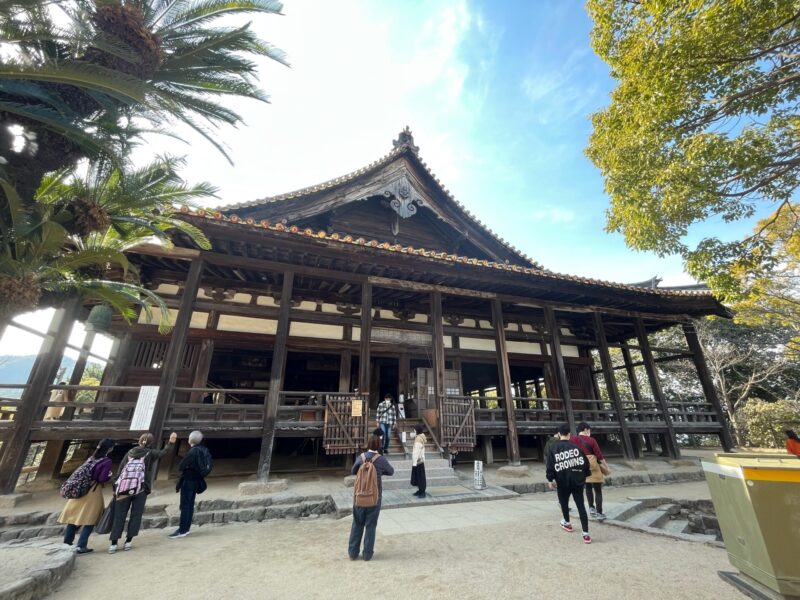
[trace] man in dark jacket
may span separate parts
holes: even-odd
[[[179,465],[181,476],[176,486],[176,492],[180,492],[180,519],[179,528],[167,537],[171,540],[189,535],[193,517],[196,495],[205,490],[205,469],[203,463],[210,462],[210,455],[205,447],[199,446],[203,439],[201,431],[193,431],[188,438],[190,449]]]
[[[572,532],[573,528],[569,520],[569,497],[572,496],[577,507],[581,523],[584,543],[589,544],[591,540],[588,529],[588,518],[583,495],[585,478],[590,474],[589,462],[583,451],[569,440],[570,436],[570,427],[566,424],[559,427],[559,440],[553,443],[547,456],[546,476],[550,490],[556,489],[563,516],[560,525],[565,532]]]

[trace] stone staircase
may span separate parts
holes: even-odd
[[[633,498],[606,510],[607,524],[687,541],[700,542],[724,548],[715,518],[709,512],[713,513],[713,505],[708,501],[684,501],[658,497],[648,497],[646,498]]]
[[[383,490],[411,489],[409,484],[412,470],[411,455],[413,447],[415,426],[422,421],[416,418],[399,420],[390,437],[387,458],[395,469],[395,476],[383,478]],[[428,431],[426,434],[427,442],[425,446],[425,461],[427,488],[462,485],[457,473],[452,467],[449,460],[442,458],[433,440],[433,436]],[[406,432],[406,442],[402,442],[402,432]]]

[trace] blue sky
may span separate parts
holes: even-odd
[[[254,25],[262,36],[287,52],[292,68],[264,62],[261,66],[262,82],[272,101],[270,105],[240,101],[234,103],[249,125],[243,129],[221,129],[218,138],[228,146],[236,166],[230,166],[207,144],[192,137],[190,146],[160,140],[141,150],[137,158],[144,160],[148,153],[168,151],[189,156],[188,180],[207,180],[220,187],[222,204],[241,202],[310,185],[355,170],[385,154],[402,126],[410,125],[423,158],[454,195],[493,230],[546,267],[556,271],[624,282],[662,276],[666,285],[690,282],[677,257],[663,258],[626,249],[621,236],[604,233],[606,200],[600,175],[583,153],[591,129],[589,114],[605,105],[614,83],[605,64],[595,56],[588,42],[591,24],[581,1],[490,1],[444,0],[392,2],[350,0],[346,3],[286,1],[284,16],[257,18]],[[723,237],[742,236],[753,225],[725,225]],[[694,234],[720,234],[721,224],[710,224]]]

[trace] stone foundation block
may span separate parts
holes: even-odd
[[[345,487],[354,487],[354,484],[356,476],[354,475],[349,475],[344,477],[344,483]]]
[[[246,496],[265,495],[287,490],[288,488],[288,481],[285,479],[276,479],[268,481],[262,481],[246,482],[239,484],[238,489],[240,495]]]
[[[498,468],[497,475],[501,477],[512,478],[522,478],[530,476],[530,471],[528,467],[520,465],[516,466],[512,465],[507,465],[502,467]]]
[[[13,508],[24,502],[29,501],[32,497],[32,493],[13,493],[11,494],[6,494],[0,495],[0,508]]]
[[[647,471],[647,467],[646,463],[642,461],[629,460],[625,460],[618,463],[634,471]]]

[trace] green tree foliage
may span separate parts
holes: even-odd
[[[786,437],[784,433],[786,429],[800,430],[800,401],[794,400],[781,400],[776,402],[754,401],[749,403],[742,408],[741,413],[742,421],[747,424],[745,434],[748,445],[760,447],[782,448],[785,444]]]
[[[228,17],[242,13],[277,14],[283,5],[275,0],[67,0],[59,2],[11,0],[0,9],[0,40],[4,54],[0,77],[0,167],[25,204],[30,204],[44,174],[72,166],[79,158],[115,155],[127,145],[131,122],[144,119],[157,128],[163,123],[183,122],[225,153],[212,128],[243,122],[225,99],[235,96],[268,101],[256,80],[256,58],[265,57],[285,64],[284,53],[258,38],[248,23],[238,24]]]
[[[40,306],[57,306],[67,297],[78,295],[86,299],[109,304],[126,318],[133,318],[135,305],[141,305],[150,316],[153,304],[160,309],[162,330],[168,330],[170,321],[167,307],[159,297],[139,285],[135,270],[131,269],[124,252],[142,241],[153,239],[169,244],[168,232],[176,229],[187,233],[202,247],[208,247],[208,241],[201,232],[173,216],[173,201],[189,203],[212,194],[216,190],[207,184],[188,186],[180,178],[177,171],[180,161],[166,156],[143,168],[126,170],[107,162],[94,162],[85,174],[63,171],[45,177],[32,205],[27,208],[7,181],[0,180],[5,194],[0,200],[0,322]]]
[[[683,255],[688,271],[699,280],[706,280],[718,294],[733,300],[758,296],[769,273],[783,265],[775,235],[776,229],[784,228],[778,237],[798,239],[797,205],[791,204],[800,181],[800,6],[796,0],[756,0],[720,2],[713,0],[588,0],[588,10],[594,22],[591,41],[597,54],[611,66],[611,73],[618,83],[611,96],[611,105],[592,116],[594,130],[586,153],[602,172],[611,202],[607,215],[607,230],[624,234],[627,244],[636,249]],[[685,238],[692,225],[711,219],[729,222],[752,217],[762,205],[774,211],[746,240],[726,241],[712,236],[690,246]],[[796,312],[797,293],[792,300]]]

